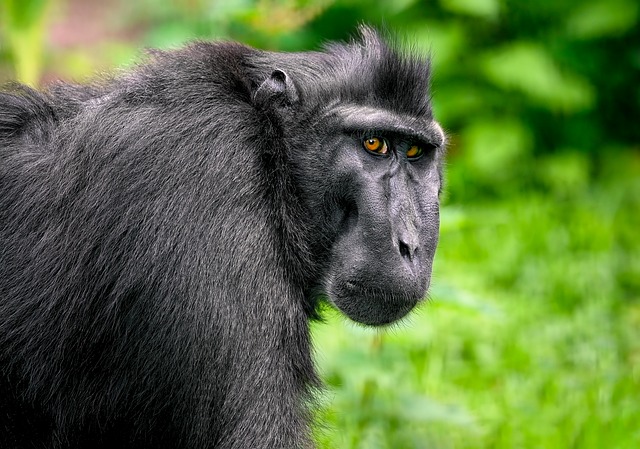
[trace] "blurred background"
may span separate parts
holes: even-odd
[[[321,394],[316,435],[320,448],[640,448],[640,4],[635,0],[441,0],[437,1],[311,0],[0,0],[0,84],[13,79],[41,87],[57,80],[86,81],[97,72],[111,72],[133,65],[147,47],[171,48],[194,39],[233,39],[264,49],[293,51],[319,48],[326,40],[350,38],[359,22],[382,26],[397,32],[414,51],[431,52],[434,59],[433,97],[436,115],[450,135],[447,189],[443,201],[441,237],[430,298],[409,320],[383,331],[363,329],[329,311],[326,323],[313,324],[317,364],[329,388]]]

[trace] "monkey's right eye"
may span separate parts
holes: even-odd
[[[386,140],[382,138],[375,137],[371,137],[363,140],[363,145],[365,149],[369,152],[379,155],[383,155],[384,156],[388,155],[388,146]]]

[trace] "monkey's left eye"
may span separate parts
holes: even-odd
[[[382,138],[376,137],[371,137],[363,140],[363,145],[366,150],[372,153],[379,155],[388,155],[388,146],[386,140]]]
[[[420,158],[423,155],[424,151],[422,147],[417,145],[413,145],[407,150],[406,155],[408,159],[413,160]]]

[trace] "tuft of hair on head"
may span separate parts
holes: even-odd
[[[430,89],[431,79],[430,54],[423,55],[400,48],[397,37],[386,31],[382,31],[365,25],[361,25],[355,38],[346,44],[328,44],[325,50],[334,57],[337,65],[336,71],[345,82],[341,88],[340,97],[356,103],[382,107],[400,113],[421,117],[432,118]]]

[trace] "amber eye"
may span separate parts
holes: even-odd
[[[413,145],[407,150],[406,155],[408,159],[416,159],[423,155],[423,148],[417,145]]]
[[[363,143],[364,148],[368,151],[380,155],[388,155],[388,146],[386,140],[376,137],[372,137],[364,140]]]

